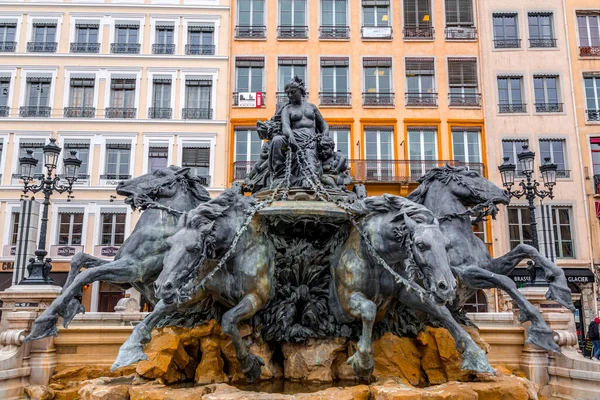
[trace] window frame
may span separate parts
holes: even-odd
[[[267,2],[264,0],[237,0],[236,15],[236,25],[244,27],[262,27],[267,25],[265,23],[267,15],[266,14],[267,11],[265,6]],[[250,25],[241,25],[240,14],[241,10],[240,1],[248,1],[250,5],[250,11],[248,12],[250,17]],[[255,2],[259,2],[262,3],[262,11],[255,11]],[[255,21],[255,15],[260,15],[258,14],[262,13],[262,21],[259,25]]]
[[[542,143],[548,143],[549,145],[550,162],[556,164],[558,168],[557,171],[568,171],[569,167],[567,156],[566,145],[566,139],[562,138],[541,138],[538,140],[539,152],[542,164],[545,157],[544,152],[546,151],[542,150]],[[562,169],[560,164],[555,161],[555,153],[554,148],[556,143],[560,143],[562,153],[563,162]],[[557,178],[561,179],[560,178],[557,172]]]
[[[476,163],[483,163],[482,152],[482,139],[481,130],[467,129],[459,127],[453,127],[451,130],[452,150],[452,154],[453,158],[459,161],[467,164]],[[478,153],[477,155],[478,161],[471,161],[470,158],[471,157],[469,149],[470,145],[468,142],[468,133],[477,133],[477,149]],[[457,145],[455,141],[455,134],[463,134],[463,144],[462,144],[465,156],[465,160],[458,160],[457,157],[456,147]]]
[[[556,104],[561,103],[560,78],[558,74],[555,75],[533,75],[534,104],[540,104],[538,103],[548,104],[555,104],[550,101],[548,94],[549,91],[548,86],[548,79],[555,79],[556,100]],[[543,102],[539,102],[537,97],[537,93],[536,80],[541,78],[542,82],[542,89],[544,93],[544,97]]]
[[[99,215],[99,235],[98,246],[107,247],[120,247],[128,237],[127,233],[128,229],[127,224],[128,216],[126,212],[117,212],[119,211],[112,212],[104,211],[100,210]],[[103,244],[104,228],[105,223],[104,220],[104,215],[112,215],[112,221],[110,221],[111,229],[111,238],[109,244]],[[116,218],[119,214],[124,216],[123,227],[123,243],[115,244],[115,240],[117,235],[116,228],[117,225]]]
[[[524,234],[527,229],[531,230],[530,231],[530,237],[533,238],[533,233],[532,228],[530,223],[524,223],[524,217],[523,213],[527,213],[529,212],[528,208],[524,205],[513,205],[511,206],[507,206],[507,217],[508,237],[509,251],[515,248],[521,244],[525,244],[532,245],[532,239],[528,240],[524,239]],[[517,223],[515,224],[510,222],[510,212],[514,210],[517,211]],[[518,238],[511,238],[511,226],[518,226]]]
[[[520,169],[521,165],[518,161],[517,155],[524,150],[521,149],[516,149],[517,143],[522,145],[525,144],[530,145],[528,138],[516,138],[514,139],[504,138],[501,140],[502,152],[502,158],[509,156],[509,162],[515,164],[516,167],[515,174],[516,177],[520,177],[524,176]],[[504,151],[504,143],[512,143],[511,154],[507,155]]]
[[[554,246],[554,250],[557,258],[566,259],[573,259],[577,257],[576,242],[574,232],[571,228],[573,219],[573,207],[569,206],[551,206],[552,219]],[[571,244],[573,254],[570,256],[565,256],[562,247],[562,242],[570,242]],[[560,218],[560,210],[567,210],[567,216],[568,220],[567,223],[561,223]],[[563,239],[560,227],[567,227],[570,235],[570,239]]]
[[[598,32],[600,33],[600,17],[600,13],[596,15],[588,15],[576,14],[577,27],[577,31],[578,45],[581,47],[595,47],[600,46],[600,34],[598,38],[594,38],[599,42],[595,44],[592,43],[591,31],[591,27],[590,18],[596,18]],[[583,44],[582,40],[583,40],[581,33],[580,18],[585,18],[586,22],[585,28],[587,44]]]
[[[529,39],[555,39],[554,16],[553,12],[531,11],[533,12],[528,12],[527,16],[528,18],[527,23],[528,29]],[[538,31],[540,31],[542,26],[540,22],[540,17],[549,17],[550,37],[543,37],[543,35],[537,37],[533,37],[531,28],[532,26],[530,19],[532,17],[537,18],[537,26]]]
[[[61,246],[83,246],[84,244],[83,240],[84,236],[84,232],[83,232],[85,216],[84,209],[80,212],[61,212],[60,207],[57,213],[57,226],[56,245]],[[64,224],[63,219],[64,216],[69,216],[67,239],[67,243],[61,243],[61,235],[62,237],[61,229]],[[79,234],[79,243],[73,243],[74,229],[75,225],[81,225],[81,231]],[[81,216],[81,222],[76,222],[75,219],[76,216]]]
[[[309,19],[308,0],[277,0],[277,15],[278,27],[285,27],[300,28],[308,26]],[[291,14],[291,24],[283,24],[283,12],[284,12],[282,4],[283,1],[291,1],[291,10],[289,11]],[[296,17],[296,2],[300,2],[304,3],[304,15],[304,19],[302,24],[297,24]]]
[[[349,22],[349,18],[348,7],[349,3],[348,0],[319,0],[319,27],[335,27],[339,28],[343,27],[350,26]],[[332,2],[331,13],[333,24],[324,24],[325,17],[323,5],[325,1]],[[340,24],[336,23],[336,17],[341,14],[343,14],[345,20],[344,24]],[[337,4],[344,2],[344,9],[343,13],[338,13],[338,8]]]
[[[363,129],[362,136],[364,143],[364,158],[366,175],[368,179],[373,177],[372,171],[375,171],[375,177],[387,178],[395,176],[394,160],[395,154],[395,147],[394,128],[391,126],[365,126]],[[382,145],[382,133],[389,134],[389,155],[386,155],[387,158],[383,158]],[[368,149],[369,143],[375,143],[376,151],[376,158],[369,158],[369,154]],[[368,141],[368,135],[375,134],[375,141]],[[375,164],[375,168],[373,168],[372,164]]]

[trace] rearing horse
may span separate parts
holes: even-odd
[[[466,287],[473,289],[499,288],[507,292],[521,310],[519,322],[530,321],[531,325],[529,329],[526,342],[535,344],[545,349],[560,353],[560,347],[555,343],[552,332],[537,309],[523,295],[516,287],[515,283],[507,276],[521,260],[528,258],[532,260],[544,271],[549,287],[546,297],[553,300],[569,309],[574,310],[570,291],[563,271],[532,246],[521,243],[504,256],[492,259],[484,243],[473,234],[468,206],[491,207],[493,217],[496,212],[495,204],[509,204],[510,200],[507,193],[474,171],[470,171],[463,167],[442,166],[431,170],[418,181],[422,184],[407,197],[432,210],[440,222],[440,228],[449,241],[448,255],[453,272]]]

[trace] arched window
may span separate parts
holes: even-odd
[[[464,305],[465,312],[488,312],[488,306],[486,296],[483,290],[478,290],[468,299],[467,299]]]

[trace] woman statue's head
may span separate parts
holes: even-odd
[[[295,75],[294,77],[289,83],[285,85],[284,90],[291,102],[294,95],[300,95],[300,101],[306,94],[306,90],[305,85],[302,79]]]

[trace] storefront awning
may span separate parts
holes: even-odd
[[[586,268],[562,268],[569,283],[582,283],[582,284],[594,282],[594,274],[590,269]],[[525,268],[517,268],[511,272],[508,276],[514,281],[518,283],[522,283],[527,282],[530,280],[529,274]]]

